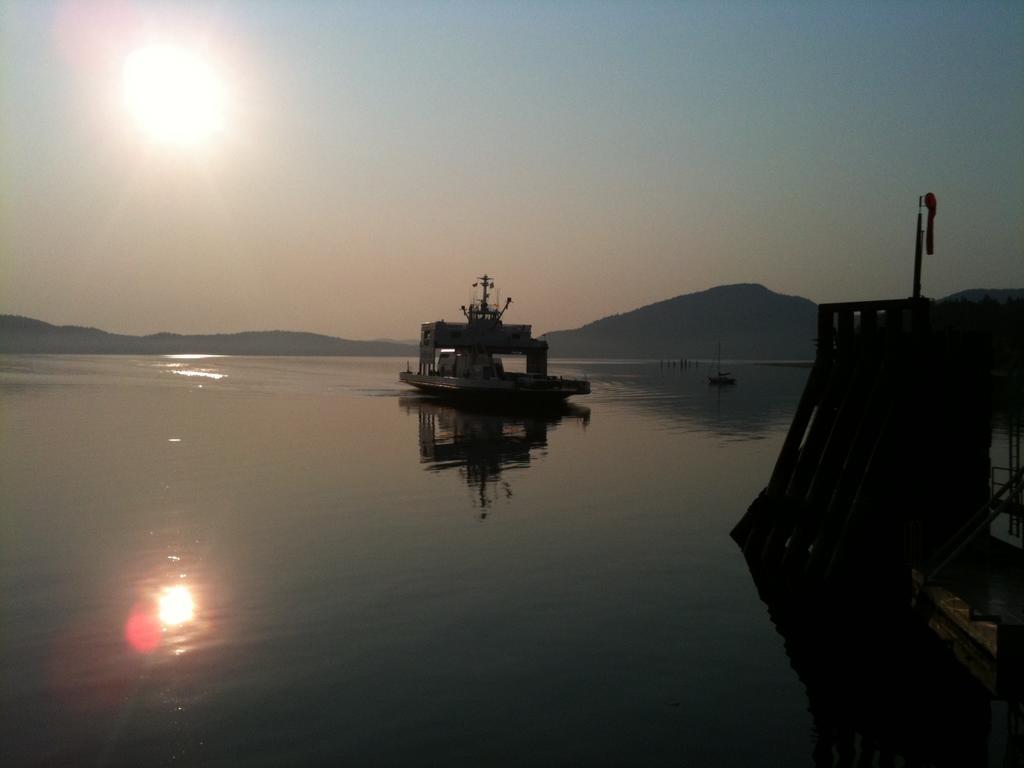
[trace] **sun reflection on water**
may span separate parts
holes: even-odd
[[[213,354],[169,354],[162,356],[169,359],[178,359],[187,360],[224,357],[227,355]]]
[[[226,378],[227,374],[219,372],[216,368],[203,367],[185,362],[161,362],[151,364],[156,367],[176,375],[188,377],[197,377],[218,380]],[[202,354],[182,354],[178,355],[164,355],[163,358],[181,361],[197,361],[209,358],[216,358],[225,357],[224,355]]]
[[[181,644],[188,638],[182,634],[186,626],[194,622],[196,618],[196,606],[192,591],[187,585],[179,584],[165,587],[150,599],[137,603],[133,608],[125,624],[124,635],[129,646],[138,653],[149,654],[154,652],[163,645],[173,646],[173,653],[178,656],[186,651]]]
[[[170,372],[177,375],[192,377],[203,377],[218,380],[226,377],[226,374],[222,374],[210,371],[206,369],[197,370],[193,369],[177,369]]]
[[[176,626],[192,620],[194,616],[194,603],[190,591],[184,585],[178,585],[164,590],[158,601],[158,614],[161,622],[166,625]]]

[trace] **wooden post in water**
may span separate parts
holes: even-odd
[[[990,404],[987,392],[989,372],[988,341],[979,338],[931,331],[927,299],[915,299],[823,305],[819,307],[817,357],[768,484],[732,532],[762,589],[794,590],[807,595],[838,589],[866,595],[887,594],[895,600],[904,599],[909,580],[909,560],[921,557],[950,536],[987,497]],[[915,551],[910,553],[905,546],[907,531],[914,531]]]

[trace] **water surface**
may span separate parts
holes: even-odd
[[[804,688],[727,532],[766,482],[807,373],[806,369],[736,365],[737,387],[709,388],[706,368],[661,368],[657,362],[555,363],[555,373],[590,378],[594,393],[562,412],[542,416],[465,412],[415,396],[395,380],[405,360],[322,358],[0,357],[2,530],[1,571],[0,739],[12,764],[147,764],[807,765],[817,738]],[[191,595],[192,618],[176,623],[159,614],[160,601],[176,585]]]

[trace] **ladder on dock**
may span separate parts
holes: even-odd
[[[1006,401],[1006,423],[1007,451],[1006,466],[992,466],[991,471],[991,485],[993,494],[1004,478],[1011,478],[1022,466],[1022,427],[1024,427],[1024,370],[1012,369],[1001,379],[1005,381]],[[1010,497],[1010,504],[1007,510],[1008,527],[1006,533],[1024,552],[1024,489],[1019,489]]]
[[[1024,467],[1019,467],[1015,473],[1003,484],[995,490],[990,498],[950,539],[947,543],[938,549],[923,570],[926,579],[936,578],[941,571],[952,562],[998,517],[1011,509],[1024,488]]]
[[[1008,736],[1007,753],[1005,763],[1008,768],[1024,768],[1024,706],[1019,702],[1008,702]]]

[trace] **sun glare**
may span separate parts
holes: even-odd
[[[194,612],[194,604],[189,590],[183,586],[175,586],[165,590],[158,600],[158,614],[161,622],[166,625],[178,625],[192,620]]]
[[[224,128],[225,99],[222,83],[208,64],[198,55],[187,49],[162,45],[154,45],[135,50],[125,60],[123,67],[123,83],[125,104],[129,112],[148,135],[160,142],[181,145],[196,145]]]

